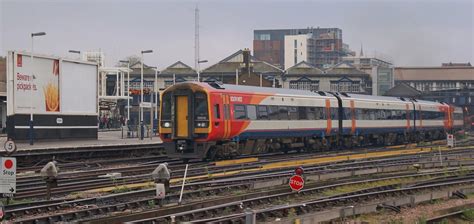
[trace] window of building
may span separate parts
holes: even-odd
[[[319,81],[315,81],[306,79],[302,80],[300,80],[290,81],[290,89],[308,90],[311,91],[318,91],[319,89]]]
[[[361,85],[360,81],[349,81],[343,80],[345,81],[331,81],[330,84],[330,89],[331,91],[342,92],[351,92],[356,93],[361,92]]]
[[[295,38],[294,43],[294,48],[297,48],[297,40]]]
[[[256,40],[270,40],[270,34],[257,34],[255,37]]]
[[[165,87],[165,88],[170,86],[173,85],[174,81],[173,83],[173,80],[166,80],[164,81]]]

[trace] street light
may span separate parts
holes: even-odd
[[[200,82],[200,65],[201,63],[205,63],[209,61],[207,60],[198,60],[197,66],[198,64],[197,72],[198,78],[198,82]]]
[[[34,77],[33,70],[34,69],[33,65],[34,55],[33,57],[34,51],[34,37],[39,36],[43,36],[47,34],[44,32],[38,32],[36,33],[31,33],[31,79],[31,86],[30,91],[31,95],[30,100],[30,122],[29,137],[30,145],[33,145],[34,143],[34,134],[33,115],[33,81]]]
[[[159,119],[157,118],[158,112],[157,114],[158,108],[158,94],[157,79],[158,67],[154,66],[155,67],[149,67],[155,69],[154,90],[155,98],[154,96],[155,102],[154,115],[154,119],[155,120]],[[152,125],[152,131],[154,127],[154,122],[153,120]],[[155,128],[158,129],[158,126]]]
[[[155,69],[154,86],[154,90],[155,96],[154,98],[156,103],[155,110],[155,114],[154,119],[157,119],[157,112],[158,96],[158,92],[157,81],[158,81],[157,79],[158,67],[154,66],[149,68]]]
[[[153,50],[145,50],[141,51],[141,80],[140,85],[141,93],[140,110],[140,119],[141,133],[140,140],[143,140],[144,129],[143,118],[144,114],[143,113],[142,102],[143,104],[143,82],[144,84],[143,78],[144,80],[143,73],[143,64],[144,54],[149,53],[153,53]]]
[[[67,52],[71,53],[80,55],[79,56],[79,61],[81,58],[80,59],[81,55],[81,51],[77,50],[70,50]]]
[[[128,60],[120,60],[119,62],[123,63],[127,63],[127,95],[127,123],[129,122],[130,118],[130,79],[129,75],[130,71],[130,61]]]

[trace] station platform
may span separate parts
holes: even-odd
[[[36,150],[60,149],[67,148],[73,149],[88,148],[95,148],[119,146],[136,145],[141,145],[158,144],[162,143],[161,139],[157,136],[152,136],[152,139],[148,138],[141,140],[137,138],[127,138],[125,131],[122,138],[122,130],[113,130],[109,131],[98,131],[98,139],[75,139],[53,140],[39,140],[34,142],[34,145],[29,145],[29,142],[27,141],[16,142],[17,148],[17,152]],[[1,151],[3,151],[3,143],[7,140],[6,136],[1,136],[0,139],[1,146]]]

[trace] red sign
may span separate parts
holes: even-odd
[[[304,186],[304,180],[301,176],[297,175],[295,175],[291,177],[289,181],[289,184],[292,190],[296,191],[300,191]]]
[[[22,55],[18,54],[17,57],[17,67],[22,67]]]
[[[7,159],[6,161],[5,159],[4,165],[6,169],[11,169],[13,166],[13,161],[9,159]]]

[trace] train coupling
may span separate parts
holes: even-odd
[[[187,146],[186,140],[178,140],[176,143],[177,148],[178,149],[176,150],[181,152],[186,150],[186,146]]]

